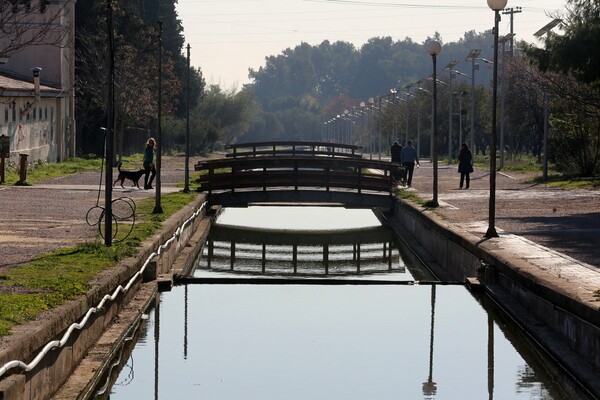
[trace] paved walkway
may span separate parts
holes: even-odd
[[[95,206],[103,207],[105,198],[105,189],[100,187],[100,180],[104,185],[104,179],[99,172],[85,172],[39,182],[29,186],[0,185],[0,269],[24,263],[41,254],[47,253],[58,248],[72,246],[73,244],[90,241],[97,237],[98,229],[97,222],[102,209]],[[183,158],[169,157],[163,163],[163,173],[161,177],[161,193],[165,194],[169,192],[181,190],[175,183],[184,181]],[[126,182],[124,190],[117,184],[112,193],[113,200],[122,197],[137,199],[146,198],[155,196],[155,190],[145,190],[129,186],[132,182]]]
[[[573,298],[593,306],[598,303],[593,291],[600,290],[600,192],[596,190],[569,190],[552,188],[542,184],[533,183],[533,174],[511,173],[498,173],[496,191],[496,228],[500,238],[491,239],[498,251],[506,256],[526,263],[529,273],[534,274],[541,280]],[[438,211],[446,223],[457,227],[483,240],[489,221],[489,171],[477,171],[472,175],[471,188],[467,190],[458,189],[459,177],[456,166],[440,165],[438,172],[439,179],[438,196],[440,207]],[[411,190],[416,190],[421,198],[430,199],[433,192],[431,163],[423,162],[421,168],[416,170]]]

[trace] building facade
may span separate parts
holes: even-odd
[[[76,140],[75,136],[74,51],[74,36],[75,0],[14,0],[0,10],[0,24],[13,27],[10,31],[15,33],[11,36],[0,38],[0,135],[8,135],[10,146],[10,162],[17,162],[21,154],[27,154],[29,161],[59,162],[75,155]]]

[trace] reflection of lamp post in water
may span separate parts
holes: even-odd
[[[154,326],[155,352],[155,372],[154,391],[155,400],[158,400],[158,393],[159,385],[158,387],[159,379],[159,348],[160,326],[160,294],[157,293],[155,296],[155,322]]]
[[[184,359],[187,360],[188,346],[188,285],[185,285],[184,300]]]
[[[493,319],[488,310],[488,397],[490,400],[493,399],[494,389],[494,328]]]
[[[431,399],[436,395],[437,389],[436,382],[434,382],[432,378],[433,364],[433,360],[434,326],[435,308],[436,290],[436,285],[432,283],[431,288],[431,317],[430,340],[429,369],[429,373],[427,381],[423,383],[422,388],[424,395]]]

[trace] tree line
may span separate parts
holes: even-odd
[[[369,115],[382,131],[386,146],[408,128],[413,139],[419,126],[424,156],[428,154],[430,139],[431,78],[432,64],[423,44],[408,38],[396,41],[389,37],[374,37],[358,48],[349,43],[324,41],[317,45],[303,43],[266,57],[264,67],[248,70],[251,83],[238,90],[226,90],[216,85],[206,87],[201,69],[187,68],[184,31],[175,8],[176,0],[111,0],[114,6],[117,143],[122,143],[137,130],[150,135],[156,130],[158,21],[162,21],[162,70],[163,150],[181,151],[184,142],[186,106],[189,102],[192,152],[198,154],[221,148],[225,144],[242,141],[283,140],[320,140],[326,136],[327,122],[348,110],[355,116],[347,120],[357,129],[363,129],[365,108],[359,106],[370,98],[385,99],[384,105]],[[599,1],[570,0],[562,18],[565,35],[547,34],[544,49],[525,43],[517,43],[515,52],[500,56],[503,148],[508,156],[525,153],[542,157],[545,115],[549,109],[549,156],[567,173],[589,176],[598,173],[598,80],[597,55],[592,54],[590,42],[597,43]],[[492,59],[492,32],[468,31],[459,41],[445,43],[437,32],[431,38],[444,43],[438,59],[438,127],[442,152],[460,148],[458,141],[473,138],[476,153],[485,154],[489,151],[491,72],[488,61]],[[77,2],[77,32],[78,134],[81,153],[99,153],[99,127],[104,126],[106,37],[106,0]],[[375,133],[366,131],[361,135],[347,136],[356,143],[373,147]],[[477,70],[466,57],[472,49],[481,49]],[[191,77],[189,101],[186,91],[188,71]],[[441,69],[454,60],[453,73]]]

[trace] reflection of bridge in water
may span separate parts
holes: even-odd
[[[407,278],[412,280],[414,275],[407,273],[407,266],[404,262],[391,230],[384,226],[364,229],[343,231],[271,231],[216,225],[211,230],[197,269],[209,271],[233,273],[240,275],[257,275],[311,277],[337,277],[394,273],[407,274]]]

